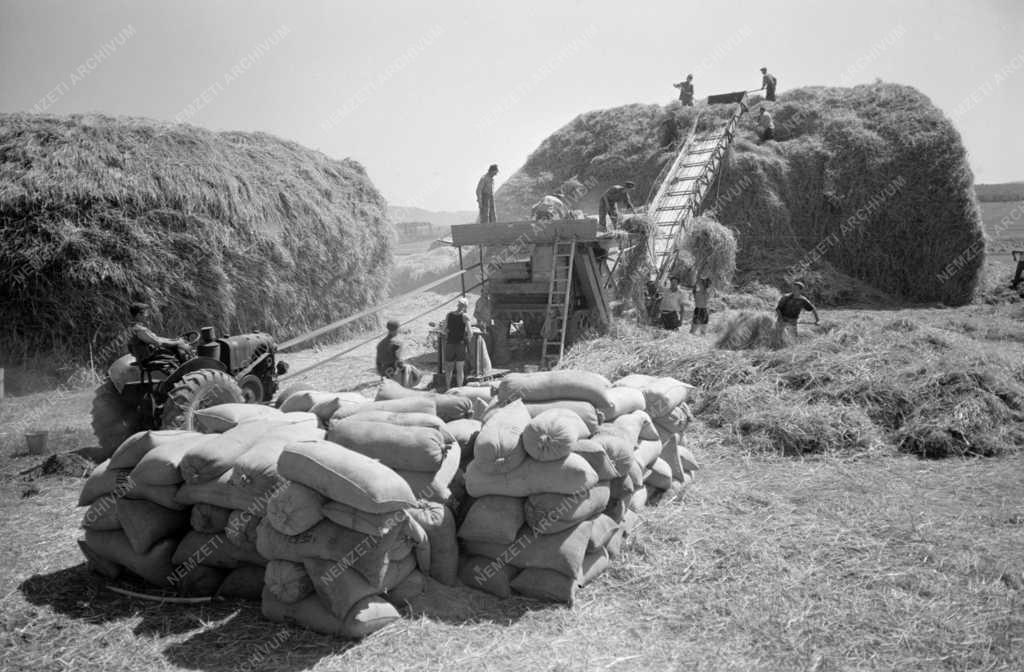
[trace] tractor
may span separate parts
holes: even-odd
[[[277,344],[271,335],[259,332],[216,338],[212,327],[204,327],[201,332],[191,331],[181,337],[189,346],[189,358],[182,363],[173,355],[160,352],[139,363],[131,353],[120,358],[109,366],[107,380],[97,389],[92,408],[92,426],[104,456],[109,456],[125,438],[136,432],[149,429],[193,429],[193,415],[196,410],[223,403],[265,403],[271,400],[278,387],[278,376],[288,371],[287,363],[276,361]]]

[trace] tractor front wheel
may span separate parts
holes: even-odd
[[[100,452],[94,457],[99,461],[107,459],[127,437],[141,429],[138,409],[124,399],[109,379],[108,380],[96,389],[91,412],[91,425],[100,446]]]
[[[162,412],[161,428],[194,430],[194,411],[224,403],[243,403],[245,399],[242,391],[235,379],[226,372],[210,369],[204,369],[185,374],[169,393]]]

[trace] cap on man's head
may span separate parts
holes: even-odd
[[[688,79],[688,80],[693,78],[693,76],[692,74],[688,74],[686,78]]]
[[[488,172],[498,172],[498,165],[496,164],[491,164],[488,169]]]
[[[767,72],[767,68],[765,67],[761,67],[760,70],[762,73],[766,73]]]
[[[805,284],[801,281],[792,281],[791,285],[800,289],[805,289]]]
[[[457,299],[457,304],[460,306],[468,306],[468,299],[465,297],[459,297],[458,301]]]
[[[400,321],[392,319],[387,322],[386,326],[388,331],[397,331],[400,327]]]
[[[635,183],[632,181],[626,181],[625,183],[624,181],[624,185],[627,189],[631,189],[635,187]]]

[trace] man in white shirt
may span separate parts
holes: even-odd
[[[670,330],[678,330],[681,324],[681,315],[684,308],[684,301],[685,293],[680,289],[678,277],[672,277],[670,280],[670,287],[662,296],[659,306],[661,321],[664,328]]]
[[[774,135],[775,125],[771,114],[763,107],[761,106],[758,120],[761,130],[761,134],[760,136],[761,142],[765,142],[769,140],[774,140]]]

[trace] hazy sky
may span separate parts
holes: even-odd
[[[745,2],[545,1],[481,2],[438,0],[284,1],[0,0],[0,111],[97,112],[184,121],[216,130],[263,130],[338,157],[360,160],[389,203],[439,209],[473,209],[475,181],[492,161],[502,166],[498,183],[514,172],[545,137],[583,111],[637,102],[666,104],[677,96],[671,84],[693,71],[698,96],[759,86],[762,64],[779,78],[780,91],[797,86],[852,84],[880,79],[917,86],[951,117],[963,135],[977,182],[1024,180],[1024,3],[1019,0],[914,0],[883,2],[860,0]]]

